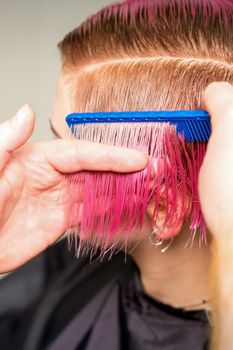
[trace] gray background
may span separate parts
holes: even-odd
[[[0,0],[0,122],[13,115],[17,109],[25,103],[30,103],[35,109],[37,118],[35,131],[32,140],[45,140],[51,138],[48,120],[51,114],[57,78],[59,73],[60,61],[59,53],[56,47],[57,43],[63,38],[66,33],[73,29],[89,15],[94,13],[103,7],[113,2],[113,0],[87,0],[85,1],[75,0]]]

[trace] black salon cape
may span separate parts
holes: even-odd
[[[138,271],[136,266],[129,256],[125,264],[125,256],[121,253],[114,256],[111,260],[107,259],[101,263],[98,259],[90,263],[89,257],[75,259],[73,253],[68,251],[64,240],[46,251],[0,282],[0,350],[7,350],[171,350],[201,350],[208,349],[210,330],[206,316],[203,311],[187,312],[164,305],[146,295],[142,287]]]

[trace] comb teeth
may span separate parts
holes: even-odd
[[[194,120],[177,121],[177,123],[175,123],[177,127],[177,133],[184,133],[184,136],[186,141],[195,142],[206,142],[209,140],[211,133],[211,127],[210,120],[206,120],[192,119]]]
[[[211,133],[211,128],[210,117],[207,112],[200,110],[189,111],[181,110],[179,111],[158,111],[114,112],[77,113],[74,113],[67,116],[66,121],[71,131],[74,130],[74,126],[82,124],[117,123],[131,123],[150,122],[169,123],[176,126],[178,134],[184,134],[185,141],[196,142],[206,142],[209,140]]]

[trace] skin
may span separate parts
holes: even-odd
[[[204,98],[205,104],[212,117],[212,136],[209,142],[206,156],[201,171],[199,179],[199,188],[202,210],[208,225],[214,238],[212,248],[213,256],[211,270],[211,287],[214,292],[213,313],[213,321],[215,330],[212,342],[212,348],[218,350],[222,349],[227,350],[231,350],[233,342],[232,335],[233,313],[233,303],[232,299],[233,283],[232,275],[233,267],[233,257],[232,259],[233,245],[232,233],[233,219],[232,211],[233,205],[233,183],[232,179],[233,153],[233,88],[230,84],[224,83],[215,83],[208,87],[205,93]]]
[[[33,132],[35,117],[33,110],[26,104],[12,119],[8,120],[0,125],[1,148],[0,153],[0,259],[0,273],[8,272],[20,266],[53,244],[63,235],[66,228],[63,203],[64,174],[84,170],[110,170],[120,172],[136,171],[147,166],[147,156],[135,151],[88,142],[73,140],[54,140],[49,142],[25,144]]]
[[[192,310],[205,309],[210,310],[210,293],[207,279],[211,257],[209,247],[203,245],[200,249],[198,239],[195,240],[192,246],[185,247],[189,237],[189,232],[188,225],[184,224],[180,232],[169,249],[165,253],[161,253],[162,248],[166,247],[168,243],[166,242],[161,246],[155,247],[148,238],[143,240],[131,254],[139,267],[141,280],[145,291],[152,297],[176,308],[182,308],[188,311]]]
[[[0,125],[1,146],[0,151],[0,273],[11,271],[41,252],[63,235],[65,228],[62,191],[64,178],[63,174],[83,170],[108,170],[120,172],[138,171],[146,167],[148,159],[146,155],[136,151],[87,142],[68,139],[69,135],[64,121],[64,115],[72,111],[63,77],[61,74],[56,97],[53,118],[53,123],[56,129],[66,140],[56,140],[40,143],[26,143],[33,131],[35,120],[34,112],[27,104],[15,116]],[[226,83],[213,83],[206,89],[204,96],[206,108],[210,113],[213,131],[200,175],[199,186],[201,204],[206,221],[216,243],[217,267],[215,278],[219,302],[216,310],[220,316],[222,337],[217,340],[222,345],[222,338],[228,339],[221,348],[228,349],[230,331],[227,338],[226,332],[232,323],[231,316],[226,320],[221,312],[221,306],[227,304],[229,314],[233,316],[233,304],[230,296],[232,280],[231,273],[233,243],[230,237],[233,218],[231,212],[233,197],[233,182],[231,177],[233,160],[233,87]],[[142,281],[146,290],[149,294],[175,306],[193,305],[209,295],[206,279],[210,257],[208,249],[198,250],[196,245],[192,254],[187,250],[184,254],[180,254],[180,249],[184,244],[187,228],[183,227],[179,236],[167,255],[163,255],[143,240],[134,256],[140,268]],[[195,274],[185,289],[182,282],[190,276],[190,268]],[[200,282],[200,287],[194,292],[197,280]],[[220,273],[224,267],[224,274]],[[178,295],[183,295],[179,300]],[[188,298],[191,292],[192,297]]]

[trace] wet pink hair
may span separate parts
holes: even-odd
[[[202,92],[210,82],[221,80],[233,82],[233,2],[229,0],[198,0],[194,1],[182,0],[128,0],[107,7],[88,19],[80,26],[67,35],[59,45],[65,66],[70,75],[69,83],[74,112],[191,109],[202,109]],[[83,172],[67,176],[68,199],[66,203],[67,224],[76,240],[78,252],[87,240],[102,248],[103,253],[109,248],[115,249],[123,236],[124,246],[142,231],[148,207],[153,205],[154,209],[149,225],[157,224],[161,207],[165,213],[163,224],[160,228],[160,236],[165,239],[163,232],[167,225],[177,226],[186,220],[190,222],[190,234],[192,239],[198,231],[202,241],[206,241],[206,226],[202,216],[198,196],[198,173],[205,155],[206,143],[186,143],[182,135],[177,137],[175,127],[167,124],[137,124],[75,126],[72,131],[77,138],[138,149],[145,151],[151,156],[147,169],[137,173],[123,175],[109,172]],[[154,171],[153,161],[157,165]]]

